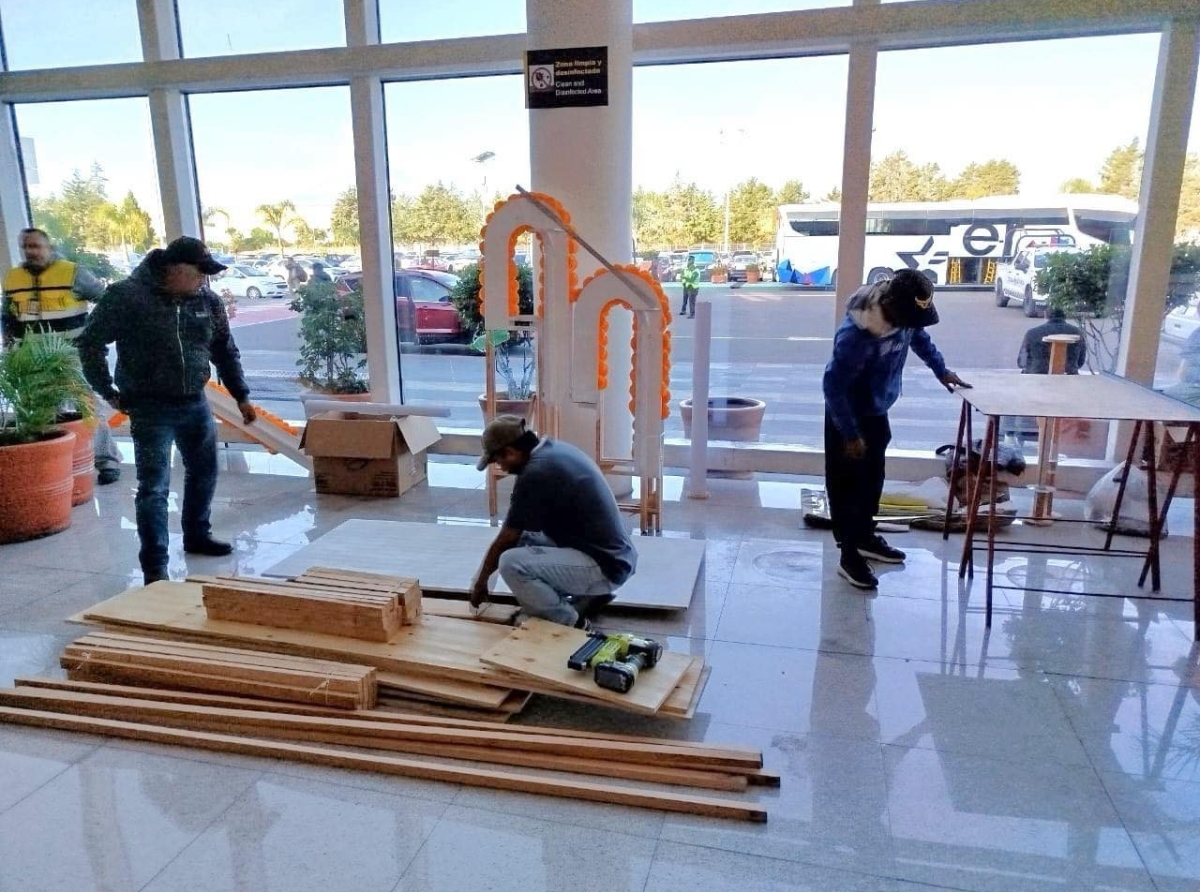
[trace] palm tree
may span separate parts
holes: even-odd
[[[283,227],[287,225],[295,213],[296,209],[294,203],[290,200],[286,200],[273,204],[263,204],[256,207],[256,212],[268,226],[275,230],[280,254],[284,255],[284,244],[282,234]]]

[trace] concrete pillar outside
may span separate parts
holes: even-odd
[[[573,227],[612,263],[628,263],[632,258],[632,0],[527,0],[528,49],[534,50],[606,45],[608,53],[608,106],[529,110],[532,188],[560,200],[571,215]],[[631,452],[632,419],[628,407],[631,316],[615,313],[611,318],[609,349],[610,387],[602,402],[604,452],[607,457],[628,457]],[[595,444],[595,430],[582,418],[563,417],[559,435],[591,454]],[[577,253],[580,282],[601,266],[582,248]],[[567,377],[567,368],[544,368],[543,375]]]

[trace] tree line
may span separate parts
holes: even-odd
[[[801,179],[789,179],[776,189],[752,176],[731,187],[725,196],[678,177],[663,191],[637,187],[632,196],[633,231],[639,250],[648,251],[720,243],[724,238],[727,200],[730,244],[756,248],[774,244],[778,205],[814,201]],[[149,216],[130,191],[118,202],[109,197],[102,167],[94,163],[86,177],[75,171],[54,195],[32,201],[33,218],[68,255],[81,249],[143,251],[158,241]],[[244,232],[233,226],[228,211],[214,206],[203,209],[204,225],[219,232],[213,246],[234,252],[272,248],[310,250],[332,247],[356,248],[360,240],[357,190],[351,186],[338,195],[326,224],[318,227],[303,217],[290,199],[258,205],[255,212],[261,225]],[[1015,164],[1003,158],[970,163],[954,176],[947,176],[937,163],[915,161],[904,151],[896,151],[871,163],[868,199],[875,202],[938,201],[1020,193],[1021,173]],[[432,247],[474,243],[488,211],[502,196],[484,197],[438,181],[415,194],[391,196],[392,235],[396,243]],[[1060,185],[1068,193],[1107,193],[1138,200],[1144,155],[1137,138],[1112,149],[1093,178],[1073,177]],[[1200,238],[1200,154],[1187,157],[1178,213],[1177,239]],[[836,187],[816,200],[839,201],[841,193]]]

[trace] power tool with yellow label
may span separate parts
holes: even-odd
[[[586,643],[568,659],[568,667],[577,671],[585,671],[591,666],[595,683],[602,688],[623,694],[632,689],[641,670],[653,668],[663,656],[663,646],[657,641],[627,633],[615,633],[591,632]]]

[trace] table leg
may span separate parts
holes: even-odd
[[[963,410],[965,414],[965,435],[963,463],[963,488],[967,498],[967,504],[963,506],[966,517],[966,533],[964,537],[963,557],[960,563],[959,578],[973,578],[973,537],[974,531],[972,510],[977,510],[975,480],[971,472],[971,459],[973,439],[973,413],[970,405],[964,405]]]
[[[960,578],[967,575],[973,578],[973,539],[983,493],[984,469],[984,457],[991,453],[993,445],[991,440],[998,425],[998,416],[989,416],[985,440],[980,455],[980,471],[972,476],[969,472],[970,460],[970,441],[968,441],[967,479],[970,484],[969,497],[971,502],[968,506],[962,558],[959,574]]]
[[[1180,451],[1182,455],[1171,470],[1170,483],[1163,502],[1159,509],[1159,541],[1166,524],[1166,520],[1185,467],[1185,463],[1191,455],[1191,451],[1197,434],[1196,426],[1189,425],[1184,439],[1180,445]],[[1138,580],[1138,586],[1143,587],[1150,571],[1151,565],[1148,553]]]
[[[993,606],[993,580],[995,553],[995,541],[997,514],[997,482],[999,462],[999,428],[1000,416],[989,416],[983,456],[990,456],[991,472],[988,476],[989,486],[989,506],[987,532],[988,550],[987,555],[986,596],[986,628],[991,629]],[[981,469],[987,465],[981,464]]]
[[[1191,454],[1193,477],[1193,486],[1196,491],[1193,495],[1193,562],[1194,640],[1200,633],[1200,433],[1194,424],[1188,427],[1192,442]]]
[[[1136,447],[1141,435],[1144,421],[1135,422],[1125,463],[1125,472],[1121,477],[1111,519],[1108,525],[1104,550],[1110,550],[1115,533],[1127,484],[1133,465]]]
[[[951,521],[956,498],[956,486],[960,473],[958,465],[963,452],[963,439],[967,424],[967,417],[970,411],[970,405],[964,400],[962,404],[957,434],[951,459],[950,472],[948,480],[948,492],[943,531],[943,539],[948,541]]]
[[[1155,424],[1147,421],[1144,425],[1148,453],[1147,462],[1148,512],[1150,545],[1148,556],[1151,567],[1151,586],[1153,593],[1161,590],[1160,552],[1161,528],[1159,521],[1159,511],[1157,487],[1157,463],[1155,433]]]

